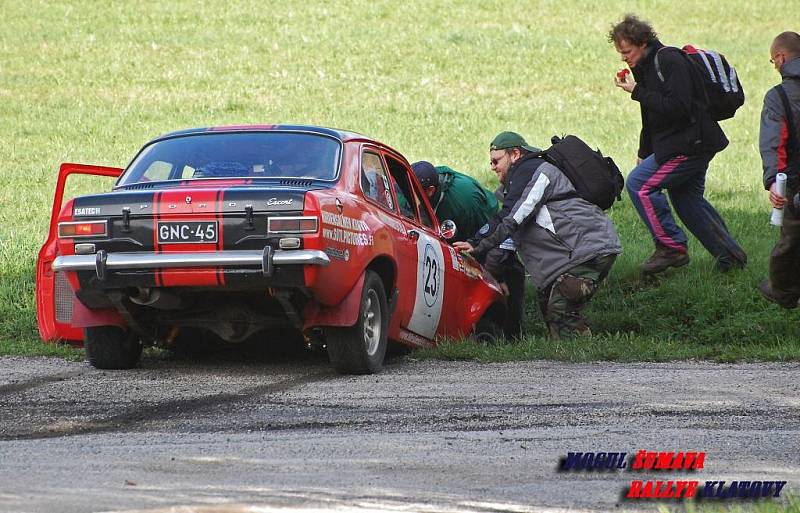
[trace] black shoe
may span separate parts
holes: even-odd
[[[733,269],[745,269],[747,262],[747,254],[741,248],[737,247],[732,250],[726,255],[717,259],[716,263],[716,267],[719,272],[725,273]]]
[[[798,302],[796,299],[793,301],[784,301],[780,300],[775,296],[773,291],[770,285],[768,280],[764,280],[758,284],[758,288],[762,295],[768,300],[776,304],[785,309],[793,309],[798,306]]]
[[[736,259],[732,260],[726,257],[724,258],[717,259],[715,266],[717,271],[722,273],[726,273],[734,269],[739,270],[743,270],[746,266],[746,262]]]

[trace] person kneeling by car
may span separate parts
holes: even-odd
[[[538,157],[538,149],[528,145],[522,136],[513,132],[502,132],[491,142],[490,151],[492,168],[505,188],[504,208],[489,220],[489,229],[467,241],[453,244],[456,248],[479,258],[508,237],[512,237],[526,268],[539,292],[539,304],[552,339],[578,335],[592,335],[581,312],[609,272],[617,256],[622,251],[620,240],[612,223],[599,207],[577,196],[572,183],[558,168]]]

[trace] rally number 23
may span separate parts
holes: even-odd
[[[423,253],[422,268],[422,294],[425,298],[425,304],[429,306],[434,306],[441,293],[442,285],[442,262],[431,244],[427,244]]]
[[[436,296],[439,284],[438,283],[438,265],[437,261],[426,254],[424,262],[425,282],[424,289],[426,296]]]

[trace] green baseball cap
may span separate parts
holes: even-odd
[[[490,144],[490,150],[499,150],[520,147],[528,151],[537,153],[541,151],[539,148],[529,145],[522,136],[515,132],[505,131],[498,134]]]

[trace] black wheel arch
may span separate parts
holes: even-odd
[[[504,325],[507,313],[507,309],[504,302],[498,300],[489,305],[484,312],[479,321],[482,320],[489,320],[501,326]]]
[[[380,278],[383,283],[385,294],[386,292],[390,316],[393,312],[397,302],[397,289],[396,284],[397,272],[397,268],[396,264],[389,256],[381,255],[372,260],[366,269],[375,272]]]

